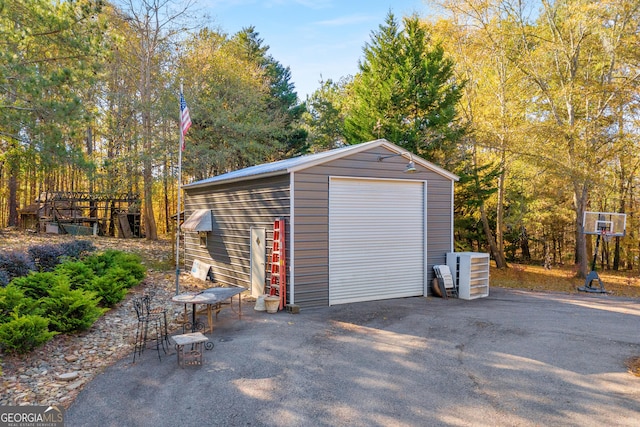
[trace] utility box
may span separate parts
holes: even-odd
[[[458,290],[458,294],[460,299],[470,300],[489,296],[489,275],[490,259],[489,254],[485,253],[471,252],[449,252],[446,257],[446,262],[452,273],[454,284]]]

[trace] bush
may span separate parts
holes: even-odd
[[[28,248],[28,254],[16,251],[0,254],[0,286],[6,286],[13,278],[27,276],[31,271],[48,272],[53,270],[66,259],[77,260],[91,252],[96,250],[92,242],[84,240],[74,240],[55,245],[35,245]]]
[[[114,250],[108,250],[99,254],[94,254],[85,258],[82,262],[90,268],[94,273],[95,277],[91,282],[86,284],[85,289],[95,292],[101,298],[103,306],[112,307],[123,299],[128,289],[133,287],[139,284],[146,274],[146,269],[141,263],[141,258],[135,254]]]
[[[28,276],[16,278],[10,284],[15,286],[23,290],[25,296],[37,300],[48,296],[49,292],[48,291],[54,287],[64,283],[69,284],[69,279],[63,275],[58,275],[52,272],[31,272]]]
[[[84,259],[83,262],[91,268],[97,276],[103,276],[107,274],[109,269],[117,266],[122,268],[125,270],[138,281],[136,284],[140,282],[146,276],[146,269],[141,263],[141,258],[136,254],[113,250],[108,250],[100,254],[94,254]]]
[[[96,250],[96,249],[92,242],[85,240],[75,240],[66,242],[59,244],[60,253],[64,257],[77,260]]]
[[[113,278],[108,275],[100,277],[96,277],[91,283],[87,285],[86,289],[96,294],[101,299],[101,305],[108,307],[112,307],[119,302],[123,300],[127,292],[125,285],[122,281],[113,280]]]
[[[4,270],[0,270],[0,288],[7,286],[10,281],[11,281],[11,277],[10,277],[8,272]]]
[[[112,266],[112,257],[108,256],[105,256],[105,252],[101,254],[94,254],[86,257],[83,261],[86,265],[92,269],[96,276],[101,276],[105,274],[108,269]]]
[[[68,278],[72,290],[73,289],[86,289],[89,284],[96,278],[96,276],[91,268],[81,261],[67,261],[57,266],[54,272],[55,274],[62,275]]]
[[[28,251],[33,260],[25,254],[12,253],[0,255],[0,262],[14,270],[0,269],[0,282],[4,287],[0,289],[0,346],[8,352],[26,353],[59,333],[77,332],[88,328],[107,310],[99,305],[112,306],[124,299],[128,288],[138,285],[147,272],[138,255],[114,250],[88,256],[82,261],[72,261],[94,250],[92,242],[77,240],[60,245],[43,245],[30,247]]]
[[[115,256],[114,262],[114,266],[120,267],[128,272],[131,276],[137,280],[135,284],[128,286],[130,287],[134,286],[140,283],[144,278],[146,274],[146,269],[141,263],[141,259],[139,255],[131,253],[121,252]]]
[[[15,315],[13,319],[6,323],[0,325],[0,345],[6,353],[17,353],[22,354],[30,352],[35,348],[51,339],[58,333],[49,331],[49,321],[41,316],[35,315],[31,315],[21,316]]]
[[[106,310],[98,307],[100,299],[92,292],[79,289],[71,290],[69,283],[61,283],[49,290],[49,297],[41,299],[41,307],[45,316],[49,319],[50,323],[49,328],[54,331],[64,333],[81,331],[90,327]]]
[[[32,258],[37,270],[41,272],[46,272],[51,271],[61,262],[61,258],[63,254],[59,245],[36,245],[28,248],[28,253]]]
[[[140,279],[130,270],[119,265],[115,266],[108,270],[104,277],[109,279],[114,282],[123,285],[121,286],[128,289],[136,286],[140,283]]]
[[[0,253],[0,271],[3,275],[3,278],[0,278],[0,284],[5,287],[13,278],[25,276],[35,269],[35,265],[30,257],[24,253],[15,251],[4,253]]]
[[[9,322],[12,318],[13,314],[21,315],[32,314],[37,311],[37,302],[31,298],[25,297],[23,290],[13,285],[8,285],[8,286],[0,289],[0,324]]]

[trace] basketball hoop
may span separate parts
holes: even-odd
[[[622,213],[606,212],[596,212],[584,211],[583,224],[582,233],[597,236],[591,266],[591,270],[587,276],[585,282],[585,286],[577,288],[578,290],[586,292],[607,293],[601,280],[596,270],[596,262],[601,240],[603,240],[607,243],[611,241],[612,237],[624,237],[626,228],[626,214]],[[592,284],[595,282],[600,285],[597,287]]]

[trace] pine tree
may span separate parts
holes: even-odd
[[[345,122],[346,137],[351,144],[377,138],[386,138],[412,152],[431,159],[442,158],[462,133],[462,128],[456,124],[456,105],[461,95],[461,86],[454,78],[454,62],[447,58],[441,45],[433,43],[425,27],[415,15],[403,19],[404,28],[400,31],[393,14],[389,13],[385,22],[364,49],[364,59],[360,65],[360,72],[356,77],[351,88],[352,105]]]
[[[84,0],[72,2],[52,2],[45,0],[36,0],[27,2],[0,2],[0,39],[3,45],[0,54],[0,178],[4,175],[2,165],[6,162],[9,188],[7,204],[9,208],[8,225],[17,225],[18,190],[27,187],[25,170],[31,170],[46,176],[44,186],[49,191],[56,173],[68,178],[70,169],[88,169],[81,148],[89,114],[82,99],[94,81],[100,53],[101,25],[101,3]]]
[[[320,87],[306,99],[307,111],[303,116],[304,123],[309,134],[308,137],[309,151],[315,152],[339,147],[345,145],[344,130],[344,116],[342,107],[345,97],[345,89],[349,82],[349,79],[343,79],[339,82],[335,82],[330,79],[322,82]]]
[[[291,79],[291,73],[290,68],[283,65],[268,53],[269,46],[263,44],[263,39],[259,38],[259,33],[251,26],[242,30],[233,37],[240,45],[246,55],[248,60],[256,64],[263,72],[269,87],[269,98],[267,102],[268,109],[273,116],[275,120],[284,120],[284,128],[282,134],[278,139],[283,144],[284,152],[280,154],[285,156],[299,153],[305,145],[307,133],[301,126],[301,117],[305,110],[305,105],[298,102],[298,97]]]
[[[400,32],[393,13],[388,13],[385,24],[379,26],[379,31],[371,33],[371,42],[366,44],[364,48],[364,58],[359,65],[360,72],[355,76],[350,92],[351,100],[348,114],[345,120],[345,130],[347,141],[353,144],[384,137],[396,141],[390,129],[393,118],[388,115],[391,111],[392,69],[395,68],[396,54],[400,49]]]

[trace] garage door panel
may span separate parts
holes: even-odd
[[[424,183],[419,181],[367,180],[358,179],[332,178],[330,183],[329,246],[330,267],[329,275],[330,305],[345,303],[423,295],[425,278],[424,265],[425,214]]]

